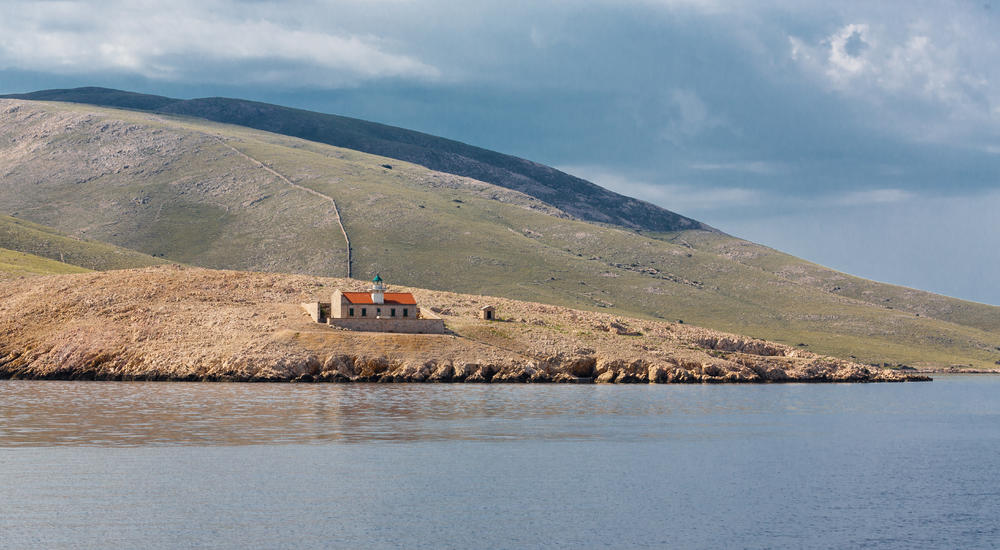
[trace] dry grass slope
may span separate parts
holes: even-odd
[[[43,275],[87,272],[87,269],[22,252],[0,248],[0,279],[5,279]]]
[[[42,225],[0,214],[0,247],[33,255],[91,270],[123,269],[165,264],[167,260],[157,258],[132,250],[111,245],[101,242],[69,237],[51,228]]]
[[[355,280],[212,270],[169,266],[140,269],[0,281],[0,376],[24,378],[158,380],[454,382],[579,382],[618,383],[775,382],[799,381],[820,382],[902,381],[916,377],[822,356],[777,344],[674,323],[636,319],[514,300],[413,289],[420,303],[433,307],[446,321],[449,335],[414,335],[349,332],[314,323],[297,304],[340,288],[361,286]],[[475,314],[486,303],[497,306],[500,321],[480,321]]]

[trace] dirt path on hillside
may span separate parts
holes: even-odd
[[[346,243],[347,256],[346,277],[351,279],[352,275],[352,251],[350,239],[342,220],[337,203],[332,197],[293,182],[287,177],[266,165],[259,160],[239,150],[218,136],[214,136],[220,143],[242,157],[273,175],[286,184],[294,188],[311,194],[325,200],[329,201],[332,205],[336,221],[341,231]]]

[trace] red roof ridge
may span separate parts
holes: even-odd
[[[384,292],[384,303],[390,305],[417,305],[412,293],[407,292]],[[350,303],[357,304],[374,304],[370,293],[366,292],[342,292],[342,294]]]

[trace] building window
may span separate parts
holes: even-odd
[[[396,310],[395,308],[391,308],[391,317],[396,317]]]
[[[402,313],[403,318],[408,317],[408,310],[407,308],[403,308]]]
[[[377,308],[376,313],[376,315],[380,317],[381,315],[381,308]]]
[[[352,317],[355,315],[355,311],[354,308],[349,308],[349,316]]]
[[[361,308],[361,316],[364,317],[367,315],[367,309],[365,308]]]

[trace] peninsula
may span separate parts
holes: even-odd
[[[295,275],[213,270],[166,265],[138,269],[20,278],[0,282],[0,378],[214,381],[691,383],[852,382],[924,380],[928,378],[814,354],[803,349],[663,320],[640,319],[509,299],[407,288],[417,302],[445,322],[444,334],[408,334],[361,331],[317,323],[301,304],[313,302],[339,289],[363,291],[367,283],[356,280]]]

